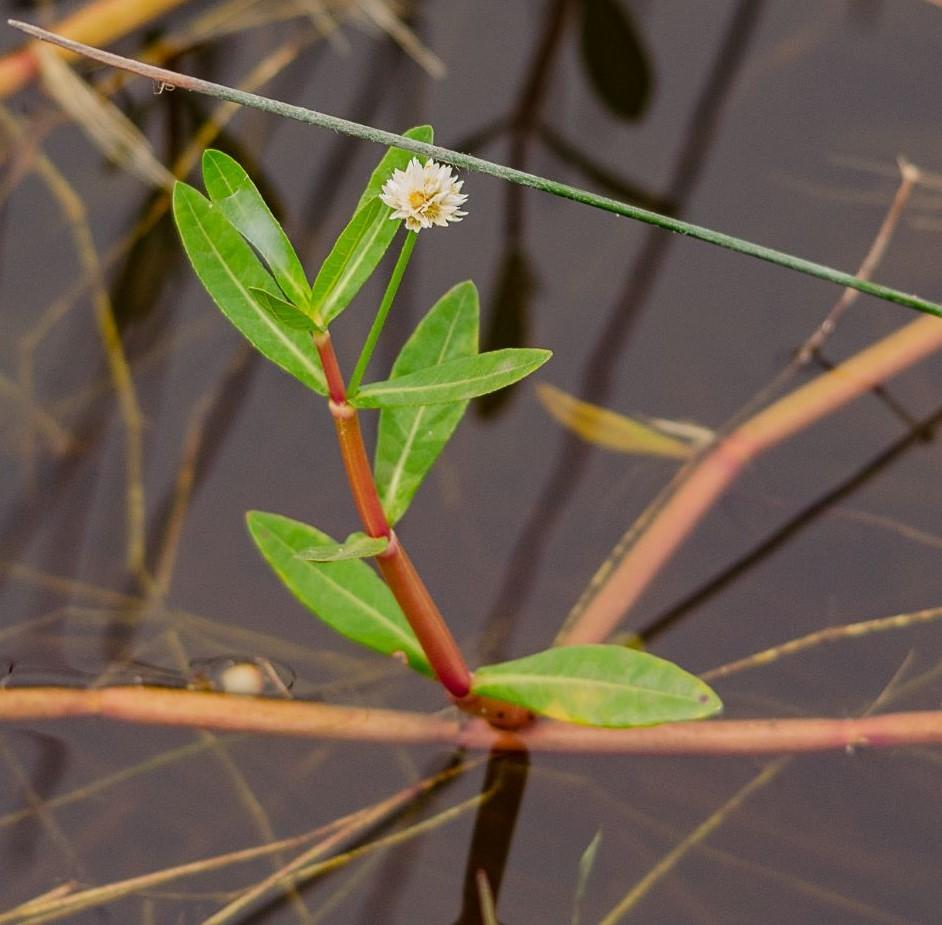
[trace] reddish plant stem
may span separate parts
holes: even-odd
[[[747,465],[760,454],[942,348],[942,320],[921,317],[768,406],[728,434],[679,476],[666,500],[658,499],[623,539],[615,551],[622,557],[611,557],[596,574],[555,643],[566,645],[601,642],[617,627],[622,618],[703,517]]]
[[[334,422],[341,454],[356,507],[366,532],[371,536],[389,538],[389,547],[376,559],[382,574],[415,633],[423,650],[439,680],[452,696],[460,701],[470,693],[471,675],[456,642],[428,590],[389,524],[379,498],[361,434],[356,411],[346,400],[346,389],[329,333],[315,334],[314,340],[326,378],[330,400],[329,406]]]
[[[339,446],[356,508],[366,531],[370,536],[390,538],[390,549],[392,545],[392,530],[388,523],[376,490],[371,468],[366,453],[355,409],[344,401],[339,403],[332,398],[329,408],[334,422]]]
[[[0,723],[7,724],[92,716],[139,724],[249,732],[317,739],[332,739],[407,744],[458,744],[468,748],[539,751],[582,754],[689,755],[735,756],[942,744],[942,711],[919,711],[850,718],[783,718],[671,723],[652,727],[609,729],[575,726],[543,719],[518,732],[503,732],[477,720],[466,724],[448,717],[389,710],[144,687],[118,687],[87,689],[37,687],[0,690]]]

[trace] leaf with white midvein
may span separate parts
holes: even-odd
[[[519,348],[493,351],[469,357],[461,357],[401,377],[363,386],[350,403],[361,408],[378,408],[423,405],[468,399],[492,392],[522,379],[543,365],[553,355],[547,349]]]
[[[707,684],[673,663],[644,652],[615,645],[579,645],[553,648],[516,660],[483,667],[474,672],[472,692],[522,706],[538,714],[573,723],[611,727],[630,727],[699,719],[715,714],[722,709],[722,702]]]
[[[310,303],[312,315],[320,325],[326,326],[347,307],[375,269],[393,240],[401,221],[390,219],[391,210],[377,198],[368,201],[353,217],[341,233],[321,267],[313,284]]]
[[[370,176],[353,216],[338,238],[314,280],[310,300],[312,315],[320,325],[326,326],[345,310],[373,272],[391,244],[402,221],[391,219],[392,209],[378,198],[382,187],[396,169],[404,169],[414,155],[400,148],[390,147]],[[434,138],[431,126],[423,125],[408,130],[405,135],[410,138],[428,143]]]
[[[201,281],[221,311],[262,354],[313,390],[323,395],[327,393],[325,379],[311,339],[305,332],[286,329],[275,320],[252,293],[251,289],[264,289],[274,298],[281,298],[281,291],[251,248],[220,211],[196,190],[179,181],[173,191],[173,211],[178,230],[189,259]]]
[[[467,407],[467,400],[415,407],[386,407],[380,414],[375,461],[375,478],[384,510],[390,523],[395,524],[406,511],[414,495],[460,421]],[[467,281],[457,285],[443,295],[422,320],[402,349],[391,370],[390,381],[459,357],[476,355],[478,346],[479,306],[478,293],[473,283]]]
[[[280,288],[290,301],[300,306],[306,305],[310,294],[310,288],[302,265],[285,232],[275,218],[248,174],[237,161],[220,151],[207,148],[202,157],[203,178],[210,199],[236,229],[252,244],[269,266]]]
[[[304,561],[299,555],[315,546],[338,545],[330,536],[304,523],[279,515],[251,510],[247,515],[248,528],[259,550],[282,581],[301,603],[327,624],[347,638],[387,655],[402,653],[413,669],[429,676],[433,673],[411,628],[387,586],[373,570],[358,558],[326,563]]]

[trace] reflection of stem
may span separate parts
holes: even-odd
[[[587,604],[563,630],[557,642],[570,644],[604,640],[712,504],[756,456],[872,388],[876,385],[942,347],[942,322],[934,318],[920,318],[769,406],[725,436],[675,481],[675,488],[664,503],[656,502],[622,541],[629,551],[615,565],[616,554],[595,575],[586,593],[592,597]]]
[[[492,797],[479,808],[476,819],[464,877],[463,908],[454,925],[478,925],[485,920],[482,907],[481,882],[483,876],[491,906],[496,905],[512,840],[514,828],[524,792],[528,770],[528,760],[525,752],[513,754],[492,752],[489,758],[486,776],[482,785],[482,793],[493,793]]]
[[[918,744],[942,744],[942,711],[913,711],[852,718],[782,718],[673,723],[650,727],[610,729],[577,726],[541,720],[525,730],[507,733],[480,721],[467,724],[446,717],[376,708],[364,708],[147,687],[111,687],[96,689],[37,687],[0,690],[0,722],[15,723],[92,716],[147,725],[229,730],[305,738],[407,744],[458,744],[467,748],[603,754],[733,756],[894,747]]]
[[[13,917],[22,920],[29,917],[48,916],[44,921],[103,905],[136,893],[178,883],[184,879],[267,857],[281,851],[304,850],[300,858],[304,864],[337,850],[339,846],[367,833],[399,812],[418,798],[437,789],[468,768],[471,763],[462,763],[441,773],[422,780],[372,805],[343,816],[312,831],[273,843],[226,853],[106,884],[77,890],[71,885],[61,894],[43,896],[17,907],[0,917],[1,922]],[[216,916],[242,908],[269,892],[270,887],[279,886],[292,865],[288,865],[276,876],[245,891],[224,910],[218,910]]]
[[[370,536],[389,538],[389,546],[377,559],[377,563],[389,587],[406,616],[439,680],[453,696],[459,699],[465,697],[470,689],[470,674],[458,647],[440,612],[388,522],[380,502],[360,431],[356,410],[346,401],[346,389],[329,333],[314,336],[329,389],[331,413],[334,421],[341,453],[354,501],[365,529]]]
[[[691,593],[648,622],[639,633],[647,644],[691,609],[722,590],[785,544],[816,519],[861,489],[914,446],[931,440],[936,429],[942,425],[942,408],[938,408],[935,412],[915,423],[910,431],[876,455],[840,484],[800,510],[757,545]]]
[[[683,133],[667,189],[678,213],[682,212],[697,183],[722,114],[761,19],[763,5],[752,0],[739,0],[723,39],[715,53],[713,65],[693,105],[689,124]],[[590,453],[588,445],[569,434],[563,444],[548,477],[519,536],[489,618],[488,631],[497,646],[502,642],[504,614],[519,612],[538,571],[539,564],[564,511],[586,471]],[[584,366],[580,397],[602,405],[612,386],[613,372],[631,328],[655,286],[674,239],[651,228],[628,272],[623,288]]]

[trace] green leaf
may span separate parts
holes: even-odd
[[[368,408],[425,405],[473,398],[502,388],[527,376],[550,359],[551,351],[527,348],[498,350],[470,357],[462,357],[397,378],[364,386],[350,403],[358,407]]]
[[[343,542],[312,546],[297,553],[297,557],[307,562],[334,562],[349,559],[360,559],[376,556],[383,552],[389,546],[389,541],[386,537],[374,538],[360,532],[353,532]]]
[[[474,675],[472,693],[493,697],[525,707],[537,713],[567,722],[608,727],[628,727],[698,719],[717,713],[722,707],[721,701],[708,685],[672,663],[647,653],[611,645],[580,645],[554,648],[518,660],[479,668]]]
[[[311,307],[313,316],[324,328],[346,308],[375,269],[391,243],[400,225],[400,220],[390,220],[391,209],[375,197],[355,214],[338,238],[323,264],[312,286]]]
[[[467,400],[461,400],[435,405],[383,409],[380,416],[375,461],[375,478],[385,513],[391,524],[396,523],[406,511],[414,495],[460,421],[467,407]],[[473,283],[468,281],[457,285],[444,294],[425,316],[402,349],[392,368],[390,381],[459,357],[474,356],[477,352],[479,317],[478,293]]]
[[[423,164],[426,159],[400,148],[390,147],[372,174],[362,195],[357,205],[357,212],[371,199],[379,194],[383,186],[396,169],[405,170],[411,159],[417,157]],[[421,125],[411,128],[403,133],[405,137],[428,144],[432,144],[434,140],[434,133],[431,125]]]
[[[296,306],[282,298],[274,296],[267,290],[251,287],[249,291],[265,310],[275,318],[282,326],[295,330],[312,331],[316,330],[316,326],[312,319]]]
[[[175,220],[186,252],[200,280],[223,313],[262,354],[316,392],[326,396],[327,389],[323,373],[310,338],[305,333],[284,329],[253,296],[251,289],[263,289],[276,299],[281,297],[280,290],[250,247],[224,216],[197,191],[178,181],[173,190],[173,208]]]
[[[392,210],[377,198],[382,187],[395,169],[404,169],[414,155],[395,147],[389,149],[373,172],[359,201],[354,215],[341,233],[317,275],[312,287],[310,303],[312,315],[319,324],[325,327],[349,305],[377,266],[392,242],[402,221],[390,219]],[[431,144],[433,134],[431,126],[419,126],[406,131],[405,136]]]
[[[203,153],[202,166],[204,182],[210,199],[229,221],[256,249],[269,266],[280,288],[290,301],[300,306],[306,305],[310,294],[310,288],[302,265],[287,236],[243,167],[231,157],[218,150],[208,149]]]
[[[302,604],[339,633],[354,641],[387,655],[403,653],[411,668],[427,675],[433,674],[417,640],[388,587],[370,567],[356,559],[325,563],[306,562],[298,557],[299,553],[319,545],[336,544],[332,538],[313,527],[280,515],[251,510],[247,515],[247,524],[254,541],[271,567]]]
[[[652,76],[646,52],[627,13],[616,0],[583,0],[582,7],[583,14],[581,42],[583,61],[595,91],[612,112],[623,118],[631,120],[639,118],[647,108],[651,92]]]

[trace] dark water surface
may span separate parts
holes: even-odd
[[[292,379],[248,355],[195,280],[165,220],[106,273],[140,402],[149,568],[154,571],[168,521],[181,528],[166,601],[151,604],[126,565],[126,436],[87,294],[64,303],[83,273],[72,232],[22,141],[4,149],[0,339],[0,660],[95,671],[118,657],[173,666],[234,651],[286,661],[297,673],[296,693],[344,702],[440,710],[438,691],[337,640],[282,590],[249,541],[242,518],[249,507],[282,512],[342,535],[355,527],[327,413]],[[941,169],[942,8],[925,1],[618,3],[639,38],[649,87],[614,112],[593,87],[580,48],[580,3],[434,0],[418,4],[417,32],[449,69],[435,81],[379,34],[344,24],[341,42],[313,42],[262,93],[389,129],[431,121],[439,142],[624,199],[633,190],[680,217],[850,271],[863,259],[898,185],[898,154],[931,172]],[[506,925],[573,921],[582,852],[603,832],[580,906],[581,923],[600,922],[661,864],[626,923],[934,923],[940,919],[940,751],[916,748],[770,760],[532,757],[529,766],[475,767],[377,834],[403,828],[473,797],[492,777],[504,786],[476,826],[473,811],[308,885],[301,894],[315,922],[464,924],[479,921],[464,869],[484,867],[500,886],[498,916]],[[774,378],[840,294],[833,286],[558,199],[468,175],[469,217],[446,233],[424,234],[376,362],[386,365],[421,313],[452,283],[472,277],[481,290],[489,346],[544,345],[556,354],[537,378],[618,410],[720,426]],[[758,461],[701,526],[624,622],[625,631],[648,632],[652,650],[698,672],[821,628],[933,607],[942,603],[942,493],[937,440],[917,441],[709,595],[697,592],[811,504],[843,484],[942,404],[942,364],[932,358],[889,384],[889,399],[868,396]],[[223,737],[84,721],[19,727],[0,736],[0,912],[68,880],[99,884],[304,831],[376,801],[449,763],[447,751]],[[414,558],[473,661],[522,655],[545,646],[612,545],[673,473],[672,465],[573,444],[523,385],[501,405],[472,409],[401,528]],[[818,648],[718,683],[729,716],[858,715],[872,709],[936,709],[942,698],[939,627],[931,624]],[[379,150],[312,128],[245,111],[229,124],[222,143],[250,163],[313,270],[350,211]],[[124,238],[152,201],[143,183],[116,169],[33,87],[9,101],[10,111],[81,197],[100,256]],[[270,873],[268,861],[163,886],[70,922],[202,922],[231,892]],[[942,205],[938,175],[916,192],[876,278],[939,300]],[[277,46],[303,37],[309,21],[297,19],[217,40],[175,62],[178,69],[234,84]],[[156,96],[140,81],[119,96],[168,164],[213,106],[181,91]],[[908,310],[861,298],[824,351],[837,362],[912,319]],[[208,406],[191,501],[178,522],[169,516],[189,433]],[[348,369],[382,288],[371,283],[336,332]],[[514,253],[533,279],[525,311],[519,290],[497,313],[500,271]],[[296,905],[281,900],[242,922],[306,921]],[[719,811],[723,819],[670,865],[668,854]],[[169,22],[180,28],[211,3],[186,4]],[[7,3],[4,12],[29,17],[33,6]]]

